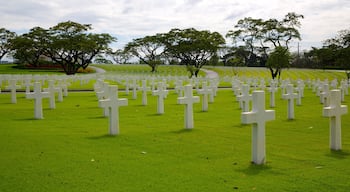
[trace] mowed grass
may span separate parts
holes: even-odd
[[[295,120],[287,120],[287,101],[280,99],[280,92],[276,96],[276,120],[268,122],[266,126],[267,164],[259,166],[251,164],[251,125],[241,125],[240,116],[241,112],[231,90],[219,90],[214,103],[209,105],[209,112],[201,112],[201,104],[195,104],[194,111],[195,129],[185,131],[183,120],[184,106],[177,104],[177,95],[171,91],[165,102],[165,115],[156,115],[156,97],[148,95],[148,106],[141,106],[141,94],[136,101],[120,91],[120,98],[129,98],[129,106],[120,107],[120,136],[108,136],[108,119],[102,116],[104,110],[100,109],[94,92],[71,92],[62,103],[57,103],[54,110],[48,109],[48,100],[44,101],[44,120],[34,120],[33,101],[25,99],[23,93],[18,94],[18,104],[10,104],[10,93],[0,93],[0,191],[165,191],[311,191],[348,191],[350,186],[350,127],[349,114],[342,116],[343,151],[336,152],[329,150],[329,119],[322,117],[322,106],[312,90],[305,90],[305,97],[302,101],[303,105],[295,108]],[[345,104],[349,104],[350,97],[347,95]],[[266,100],[268,107],[269,97],[267,93]]]

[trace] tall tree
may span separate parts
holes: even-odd
[[[132,57],[131,53],[126,51],[123,49],[118,49],[115,51],[111,50],[106,54],[109,56],[113,59],[116,64],[123,64],[127,63],[130,58]]]
[[[265,63],[267,60],[270,51],[277,48],[282,46],[289,50],[289,45],[291,41],[297,39],[301,39],[298,29],[301,25],[300,20],[304,18],[304,16],[292,12],[287,14],[282,20],[272,19],[265,20],[259,19],[246,18],[239,20],[234,30],[229,31],[226,36],[232,38],[234,42],[244,42],[250,49],[251,53],[249,57],[249,62],[258,62]],[[280,74],[284,66],[272,65],[268,65],[269,70],[271,71],[271,75],[274,76],[273,74]]]
[[[291,56],[287,48],[286,48],[282,46],[278,46],[273,50],[275,51],[271,52],[267,60],[266,64],[268,68],[269,68],[271,73],[272,79],[274,79],[278,76],[279,79],[280,77],[282,68],[288,68],[290,64]],[[272,69],[276,69],[277,70],[272,70]]]
[[[39,63],[40,57],[44,56],[45,52],[46,52],[49,41],[49,34],[47,30],[40,27],[33,27],[29,32],[19,36],[12,40],[12,48],[13,48],[15,53],[14,53],[13,57],[19,62],[23,64],[29,64],[35,67],[39,66]]]
[[[87,33],[87,31],[92,29],[91,24],[81,24],[70,21],[60,23],[55,26],[50,28],[51,37],[51,41],[49,47],[48,45],[47,53],[52,59],[54,61],[62,66],[66,74],[75,74],[80,67],[85,69],[92,61],[93,57],[99,54],[109,50],[108,45],[116,39],[109,35],[104,33],[98,34]]]
[[[156,72],[157,66],[161,63],[160,59],[162,54],[164,50],[164,46],[161,40],[161,36],[162,35],[159,34],[152,36],[146,36],[142,38],[135,39],[131,42],[127,44],[124,50],[129,53],[130,53],[136,57],[142,62],[150,66],[151,68],[151,72]]]
[[[16,33],[14,32],[12,32],[4,28],[0,28],[0,61],[6,54],[10,52],[12,48],[11,47],[11,41],[16,37]]]
[[[171,31],[164,35],[164,43],[166,48],[165,51],[171,56],[180,60],[180,63],[186,65],[188,70],[190,73],[190,77],[195,76],[197,77],[200,70],[203,66],[207,64],[210,59],[217,54],[218,49],[225,43],[225,39],[217,32],[203,31],[199,31],[193,28],[183,29],[184,30],[176,29],[172,29]]]

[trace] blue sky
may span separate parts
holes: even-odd
[[[72,0],[68,1],[56,0],[9,0],[1,3],[0,10],[1,15],[0,26],[20,34],[24,32],[28,32],[31,28],[38,26],[48,28],[57,24],[57,23],[69,20],[85,24],[92,24],[93,32],[100,33],[108,33],[118,38],[118,42],[112,45],[117,48],[121,48],[128,42],[134,38],[168,31],[173,28],[184,28],[193,27],[199,30],[207,30],[220,32],[224,36],[236,24],[238,20],[247,17],[260,18],[265,19],[274,18],[281,19],[289,12],[295,12],[299,14],[303,14],[306,18],[302,20],[302,26],[300,30],[302,37],[302,41],[300,42],[301,49],[310,49],[311,46],[320,47],[323,40],[334,37],[339,30],[346,29],[350,29],[350,0],[245,0],[166,0]],[[296,42],[292,46],[296,49]]]

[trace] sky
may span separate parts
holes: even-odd
[[[207,30],[218,32],[225,36],[228,31],[233,29],[239,20],[248,17],[266,19],[274,18],[280,20],[289,12],[293,12],[304,15],[304,19],[300,21],[302,25],[299,30],[301,34],[300,50],[308,50],[312,47],[321,47],[324,40],[335,36],[339,30],[350,29],[350,0],[238,0],[118,0],[71,0],[67,1],[57,0],[7,0],[0,3],[0,28],[2,27],[20,34],[28,32],[31,28],[39,26],[45,28],[52,27],[60,22],[64,22],[69,20],[83,24],[91,24],[93,28],[92,33],[108,33],[117,38],[119,40],[111,47],[121,48],[127,43],[136,38],[167,32],[174,28],[184,29],[192,27],[198,30]],[[296,40],[290,48],[297,50],[297,42]]]

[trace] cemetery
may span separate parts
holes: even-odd
[[[271,81],[267,68],[244,68],[206,67],[209,71],[218,73],[218,77],[206,78],[206,72],[201,71],[199,77],[190,79],[186,73],[186,69],[174,66],[159,66],[157,74],[147,73],[144,65],[117,66],[107,65],[93,65],[105,69],[107,73],[96,73],[67,76],[59,74],[20,74],[0,73],[0,114],[1,118],[0,133],[1,154],[0,167],[1,188],[5,191],[347,191],[349,187],[350,172],[348,168],[350,161],[350,115],[347,107],[350,101],[348,82],[343,73],[330,71],[291,69],[284,71],[283,77],[278,81]],[[329,90],[322,89],[329,84]],[[2,65],[0,71],[4,70]]]

